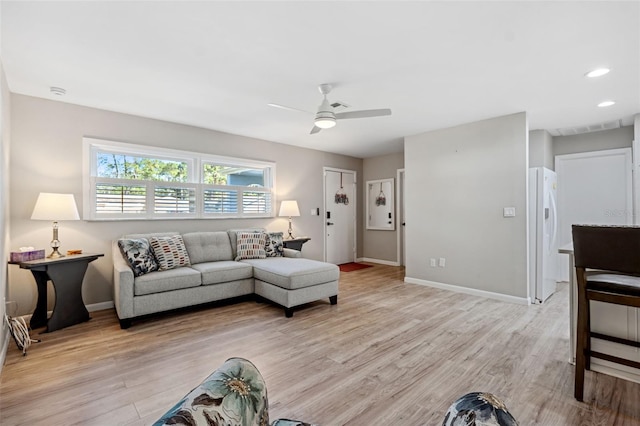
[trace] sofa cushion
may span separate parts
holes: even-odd
[[[152,272],[134,279],[134,294],[137,296],[193,287],[201,285],[202,280],[200,272],[188,267],[184,267],[169,270]]]
[[[237,237],[239,233],[244,232],[265,232],[265,228],[249,228],[245,229],[230,229],[227,231],[232,249],[232,259],[235,259],[237,255]]]
[[[183,239],[181,235],[176,235],[168,237],[151,237],[149,241],[153,250],[154,255],[159,265],[159,269],[162,271],[190,265],[190,261],[188,253],[185,247]]]
[[[145,238],[140,238],[138,239],[122,239],[118,240],[118,245],[124,258],[127,260],[136,277],[141,275],[158,270],[159,266],[154,257],[148,240]]]
[[[243,263],[247,263],[253,266],[253,270],[254,278],[287,289],[296,289],[333,281],[339,280],[339,268],[335,265],[328,263],[302,258],[297,258],[275,257],[277,258],[255,259],[242,260]]]
[[[262,232],[242,232],[238,234],[236,261],[244,259],[263,259],[266,257],[265,246],[265,234]]]
[[[253,274],[253,268],[249,265],[243,263],[232,261],[218,261],[214,262],[208,262],[195,264],[190,267],[198,271],[202,274],[202,284],[204,285],[215,284],[238,280],[252,278]]]
[[[266,242],[265,247],[266,257],[284,257],[283,236],[283,232],[267,232],[266,235]]]
[[[191,264],[195,264],[207,262],[224,261],[229,261],[233,260],[231,246],[227,232],[222,231],[220,232],[199,232],[187,233],[182,235],[185,246],[188,253]]]

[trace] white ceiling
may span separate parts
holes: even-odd
[[[1,2],[1,57],[11,92],[198,126],[272,141],[365,158],[402,150],[403,136],[526,110],[530,129],[554,129],[595,124],[623,119],[629,125],[633,115],[640,112],[640,2],[358,2],[141,2]],[[351,104],[351,110],[392,108],[393,116],[342,121],[334,128],[309,136],[314,115],[268,107],[272,102],[314,112],[322,99],[316,87],[322,82],[336,85],[329,98]],[[613,71],[597,80],[584,78],[585,72],[604,65]],[[50,85],[67,89],[66,97],[57,97],[49,92]],[[608,98],[618,102],[613,107],[599,108],[595,105]]]

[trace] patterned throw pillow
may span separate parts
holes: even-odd
[[[140,276],[150,272],[157,271],[159,267],[151,251],[150,245],[148,240],[144,238],[139,239],[124,239],[118,240],[118,245],[123,255],[131,267],[135,277]]]
[[[284,257],[283,242],[283,232],[272,232],[270,233],[266,233],[266,242],[265,247],[266,257]]]
[[[159,269],[162,271],[190,265],[190,260],[181,234],[169,237],[151,237],[150,242],[153,252],[159,265]]]
[[[266,258],[265,245],[266,234],[261,232],[252,233],[242,232],[238,234],[237,245],[237,255],[235,259],[237,261],[243,259],[262,259]]]

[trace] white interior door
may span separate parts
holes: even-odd
[[[356,257],[356,175],[355,171],[325,168],[324,172],[325,176],[325,259],[328,263],[340,264],[354,262]]]
[[[617,149],[556,156],[555,165],[558,182],[558,243],[560,247],[572,242],[571,224],[624,225],[631,224],[633,219],[632,162],[632,152],[630,148]],[[561,256],[558,274],[562,281],[569,281],[569,263],[568,256]]]

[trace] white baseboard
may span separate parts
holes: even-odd
[[[86,306],[86,307],[89,312],[100,311],[100,310],[113,309],[114,307],[114,302],[112,301],[106,301],[108,302],[103,302],[87,305]]]
[[[425,280],[409,277],[404,278],[405,283],[415,284],[427,286],[471,295],[493,299],[516,304],[529,305],[529,298],[523,298],[491,292],[465,287]]]
[[[369,258],[368,258],[362,257],[364,258],[359,258],[355,261],[360,262],[367,262],[374,263],[391,266],[400,266],[399,262],[384,260]]]
[[[111,309],[115,306],[113,301],[109,301],[103,302],[93,304],[85,305],[88,311],[91,312],[109,309]],[[28,325],[33,314],[27,314],[22,316]],[[52,311],[47,311],[47,317],[50,317],[52,315]]]
[[[618,364],[608,363],[606,361],[592,358],[591,363],[591,370],[597,372],[603,373],[612,376],[631,381],[636,383],[640,383],[640,376],[638,373],[626,370],[620,369],[624,366]]]

